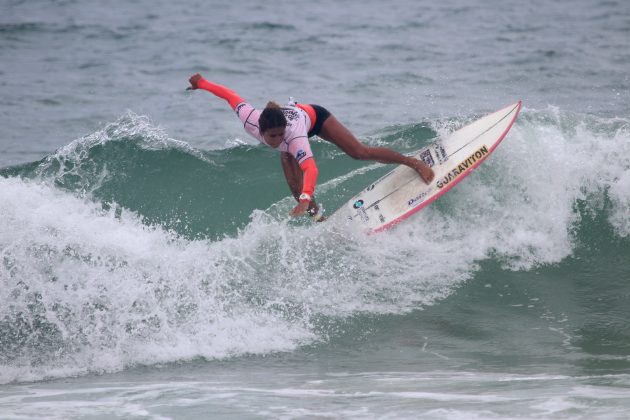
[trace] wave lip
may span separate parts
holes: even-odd
[[[160,133],[143,118],[124,118],[89,137],[77,140],[40,162],[2,171],[0,182],[0,301],[9,303],[0,307],[0,382],[33,380],[95,372],[114,372],[131,366],[203,358],[211,359],[294,350],[300,346],[325,341],[339,333],[339,323],[356,315],[372,318],[387,314],[404,314],[442,301],[480,271],[480,262],[491,260],[504,269],[523,271],[560,263],[596,240],[602,219],[621,243],[629,236],[630,137],[627,120],[596,118],[549,110],[524,110],[503,145],[477,171],[434,204],[391,231],[368,238],[329,224],[314,225],[287,220],[293,199],[275,189],[286,188],[277,177],[277,159],[270,160],[262,148],[240,147],[200,154],[209,161],[220,160],[226,165],[213,165],[196,157],[200,153]],[[342,159],[322,160],[323,173],[338,173],[321,182],[321,199],[332,204],[368,184],[384,166],[373,164],[351,171]],[[198,224],[212,224],[219,234],[214,237],[201,235],[198,226],[190,233],[149,212],[184,196],[172,214],[183,221],[193,209],[190,199],[205,196],[205,184],[217,178],[211,197],[226,197],[224,202],[201,203],[199,213],[215,212]],[[425,126],[386,129],[387,139],[407,145],[415,134],[430,142]],[[222,178],[241,165],[244,175],[230,183]],[[434,123],[436,132],[465,122],[448,120]],[[200,182],[185,184],[181,174],[191,168]],[[324,153],[338,153],[331,145],[315,144]],[[150,172],[134,172],[132,164],[139,163]],[[173,185],[177,194],[165,193],[163,185]],[[133,182],[146,173],[141,189]],[[231,218],[246,207],[243,219]],[[225,205],[225,216],[215,210]]]

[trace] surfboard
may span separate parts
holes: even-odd
[[[382,231],[391,227],[421,210],[447,192],[469,175],[493,152],[511,128],[521,108],[521,100],[497,111],[487,115],[440,139],[412,155],[431,166],[435,174],[434,180],[428,186],[413,169],[402,164],[376,181],[372,183],[332,214],[329,220],[346,220],[348,224],[354,225],[371,233]]]

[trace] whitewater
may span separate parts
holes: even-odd
[[[196,2],[184,5],[161,2],[111,3],[33,0],[0,5],[0,418],[125,418],[136,419],[259,418],[444,419],[625,418],[630,407],[630,147],[628,8],[616,1],[509,4],[504,2],[444,2],[422,5],[411,2],[312,3]],[[198,72],[233,89],[256,106],[290,97],[327,107],[364,143],[410,154],[488,113],[521,99],[524,107],[502,144],[468,177],[430,206],[386,232],[368,236],[340,223],[315,223],[287,215],[295,204],[284,179],[277,152],[249,139],[227,104],[209,94],[185,92],[189,75]],[[315,195],[329,214],[394,167],[351,159],[333,145],[317,138],[310,142],[320,171]]]

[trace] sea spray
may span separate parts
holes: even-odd
[[[221,237],[201,236],[198,224],[190,232],[149,217],[151,207],[171,205],[153,190],[159,177],[147,178],[144,191],[116,181],[131,174],[127,168],[142,147],[121,139],[87,147],[87,154],[74,156],[75,169],[95,159],[109,171],[105,177],[102,171],[74,171],[71,183],[58,170],[46,171],[41,164],[7,169],[0,180],[1,309],[2,382],[121,370],[128,366],[186,360],[198,357],[213,359],[293,350],[300,346],[325,341],[338,332],[333,323],[359,315],[403,314],[441,302],[475,274],[484,260],[496,261],[506,268],[522,271],[558,263],[575,253],[575,228],[584,222],[584,211],[604,215],[620,237],[628,237],[628,131],[626,122],[564,113],[552,108],[543,111],[525,110],[502,145],[476,172],[431,206],[388,232],[367,236],[325,223],[313,225],[289,220],[287,214],[293,204],[287,194],[279,172],[265,175],[265,181],[280,177],[276,187],[260,190],[256,175],[277,166],[277,158],[268,164],[255,149],[237,147],[216,155],[237,167],[243,163],[256,173],[235,183],[217,186],[213,197],[246,197],[256,188],[257,200],[215,202],[212,212],[216,229],[228,220],[231,228],[220,228]],[[142,163],[171,178],[173,186],[181,185],[183,166],[171,165],[183,159],[190,166],[208,171],[209,179],[223,172],[179,148],[172,155],[159,148],[142,154]],[[351,192],[368,184],[383,165],[367,165],[365,170],[347,171],[336,160],[333,169],[343,175],[320,180],[321,201],[334,202],[343,191]],[[191,185],[189,198],[208,200],[200,183]],[[231,215],[237,208],[247,213],[245,219],[220,218],[222,205]],[[180,201],[174,215],[185,219],[186,201]],[[125,198],[135,193],[139,206],[126,206]],[[98,193],[107,189],[107,201]]]
[[[239,279],[231,277],[232,270],[247,276],[246,264],[241,265],[238,257],[231,259],[229,241],[215,245],[202,241],[187,241],[161,229],[146,227],[134,213],[124,212],[118,216],[95,204],[43,185],[16,179],[0,179],[3,217],[11,223],[3,225],[1,240],[2,249],[0,334],[2,338],[2,382],[71,375],[93,371],[115,371],[132,364],[165,362],[201,357],[212,358],[287,350],[313,339],[314,335],[301,320],[285,320],[282,315],[248,303],[241,290],[231,288],[230,284]]]

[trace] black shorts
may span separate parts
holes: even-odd
[[[323,107],[313,104],[309,105],[314,109],[316,118],[315,119],[315,123],[313,127],[308,131],[307,135],[309,138],[316,135],[319,135],[323,124],[325,121],[331,114],[328,110]]]

